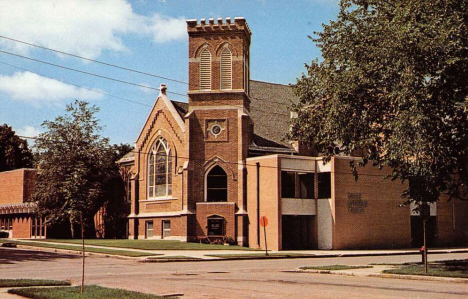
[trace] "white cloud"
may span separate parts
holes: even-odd
[[[21,128],[16,130],[15,130],[17,135],[21,136],[30,137],[37,137],[41,132],[42,131],[37,128],[33,127],[33,126],[26,125]]]
[[[48,78],[29,72],[17,72],[10,76],[0,76],[0,93],[6,93],[11,99],[24,102],[29,103],[35,106],[40,106],[40,104],[59,104],[63,101],[72,99],[89,100],[101,99],[103,95],[84,88],[79,88],[69,84],[53,79]]]
[[[171,18],[158,14],[154,14],[149,23],[150,24],[148,28],[149,32],[152,32],[153,38],[156,42],[164,42],[182,39],[187,39],[186,26],[186,22],[184,18]]]
[[[0,31],[2,35],[35,44],[91,58],[97,58],[103,50],[122,51],[126,49],[121,39],[123,34],[140,34],[152,36],[156,42],[162,43],[186,38],[186,25],[183,18],[173,18],[156,14],[151,17],[136,14],[129,3],[125,0],[104,0],[100,1],[88,0],[77,0],[61,1],[45,0],[41,1],[33,0],[5,0],[1,2],[0,17]],[[22,44],[0,39],[0,44],[7,47],[26,54],[32,47]]]

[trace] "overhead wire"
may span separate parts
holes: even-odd
[[[18,54],[13,53],[6,51],[0,50],[0,53],[4,53],[5,54],[14,56],[33,61],[45,64],[64,69],[84,74],[104,79],[122,83],[135,86],[142,88],[158,91],[159,91],[159,88],[155,88],[150,86],[139,84],[123,80],[105,76],[85,71],[80,70],[73,68],[45,61],[33,58]],[[179,96],[188,97],[188,96],[180,93],[174,92],[169,92],[168,90],[168,93],[179,95]]]
[[[81,88],[97,93],[105,95],[111,97],[126,101],[140,105],[148,107],[153,107],[150,105],[120,97],[104,92],[76,84],[62,80],[59,80],[55,78],[45,75],[20,67],[7,63],[0,61],[0,64],[8,65],[8,66],[25,71],[44,77],[75,86]]]
[[[115,68],[121,69],[127,71],[140,74],[158,78],[174,82],[188,85],[188,83],[186,82],[162,76],[141,71],[105,62],[93,59],[88,58],[74,54],[69,53],[42,46],[36,44],[30,43],[16,39],[15,39],[1,35],[0,34],[0,38],[6,39],[12,41],[19,43],[25,44],[30,46],[46,50],[55,52],[60,54],[85,60]]]

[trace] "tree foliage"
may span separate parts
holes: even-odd
[[[10,170],[21,168],[25,168],[32,167],[33,161],[33,156],[31,151],[28,147],[27,141],[17,136],[10,126],[4,124],[0,126],[0,172]]]
[[[36,142],[36,147],[39,159],[38,164],[40,170],[37,176],[34,198],[38,203],[38,212],[46,217],[50,222],[68,220],[71,224],[73,235],[73,225],[78,223],[81,216],[91,225],[94,214],[102,203],[104,195],[103,184],[109,169],[107,158],[108,139],[99,136],[101,129],[95,116],[99,109],[94,106],[89,107],[87,102],[75,101],[75,103],[67,106],[66,115],[57,117],[54,121],[46,121],[41,125],[47,130],[40,135]]]
[[[299,116],[292,121],[291,137],[313,144],[328,160],[334,153],[329,149],[339,145],[342,152],[349,155],[359,153],[363,158],[363,164],[370,162],[381,167],[387,165],[393,169],[392,178],[404,181],[413,178],[418,178],[405,193],[408,199],[418,202],[432,202],[438,199],[441,193],[447,193],[452,197],[463,197],[467,181],[468,127],[466,104],[468,93],[468,1],[464,0],[341,0],[339,17],[323,28],[313,40],[321,49],[323,58],[306,65],[307,73],[298,79],[295,90],[301,101],[295,108]]]

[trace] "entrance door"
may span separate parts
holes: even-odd
[[[315,222],[314,220],[314,216],[305,216],[283,215],[282,218],[282,250],[314,249],[314,242],[315,238],[314,227]]]

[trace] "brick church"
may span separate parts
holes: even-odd
[[[264,248],[265,235],[259,219],[264,215],[268,220],[267,233],[268,249],[294,249],[392,248],[418,246],[422,239],[420,217],[412,212],[411,207],[397,208],[402,201],[401,193],[405,186],[399,183],[382,179],[389,173],[370,167],[360,170],[361,178],[356,183],[349,167],[350,157],[334,157],[330,163],[324,165],[320,157],[312,157],[306,148],[297,143],[284,140],[289,128],[290,106],[296,100],[289,86],[250,80],[250,54],[251,32],[245,18],[226,19],[192,20],[187,21],[189,44],[189,77],[188,104],[169,100],[166,86],[161,84],[160,93],[135,143],[135,151],[120,160],[120,165],[130,173],[131,213],[129,217],[129,237],[136,239],[162,239],[188,241],[227,239],[243,246]],[[468,236],[467,203],[462,201],[442,202],[432,206],[428,226],[433,244],[444,245],[467,244]]]

